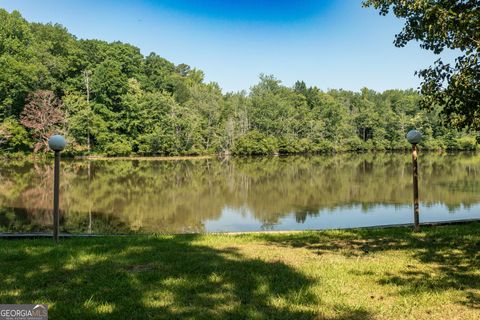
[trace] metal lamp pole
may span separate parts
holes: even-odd
[[[412,169],[413,177],[413,195],[414,217],[414,232],[420,232],[419,217],[419,208],[418,175],[418,166],[417,162],[418,152],[417,144],[421,141],[422,135],[419,131],[412,130],[407,133],[407,139],[412,145],[412,165],[413,171]]]
[[[59,135],[54,135],[49,138],[48,143],[50,149],[54,151],[55,155],[54,166],[54,185],[53,192],[54,190],[53,201],[53,237],[54,241],[58,243],[59,237],[59,219],[60,221],[59,212],[59,199],[60,177],[60,153],[65,147],[67,143],[64,137]]]

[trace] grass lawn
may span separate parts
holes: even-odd
[[[50,319],[360,319],[480,319],[480,223],[424,228],[421,233],[415,234],[407,228],[378,229],[316,232],[220,235],[141,236],[64,239],[57,247],[50,240],[0,240],[0,303],[48,303]]]

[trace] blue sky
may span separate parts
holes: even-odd
[[[177,64],[185,63],[203,70],[206,75],[206,80],[218,82],[225,91],[247,90],[257,82],[259,73],[273,74],[285,84],[290,86],[297,80],[303,80],[309,85],[314,85],[322,89],[337,88],[356,90],[366,87],[380,91],[395,88],[418,88],[419,81],[414,72],[433,63],[438,57],[419,48],[418,44],[412,43],[405,48],[396,48],[393,44],[394,35],[401,30],[403,22],[393,16],[381,17],[375,10],[362,8],[360,0],[242,0],[156,0],[131,1],[121,0],[81,0],[0,0],[0,6],[10,11],[17,9],[28,21],[61,23],[79,38],[94,38],[109,41],[118,40],[136,45],[145,55],[153,51]]]

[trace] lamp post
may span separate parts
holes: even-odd
[[[422,140],[422,134],[416,130],[412,130],[407,133],[406,139],[407,137],[408,142],[412,144],[412,156],[413,178],[413,193],[414,215],[414,231],[416,232],[420,231],[419,220],[419,207],[418,184],[418,168],[417,161],[418,151],[417,144]]]
[[[48,143],[50,149],[54,151],[55,155],[54,170],[54,182],[53,213],[53,237],[55,242],[58,242],[59,238],[59,196],[60,174],[60,153],[65,147],[67,143],[64,137],[60,135],[54,135],[49,138]]]

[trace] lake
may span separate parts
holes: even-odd
[[[412,196],[411,156],[407,153],[379,153],[375,154],[340,154],[334,155],[175,160],[171,161],[147,160],[63,160],[61,171],[61,231],[73,233],[173,233],[238,231],[328,229],[411,223],[413,219]],[[419,160],[420,222],[429,222],[480,218],[480,156],[473,153],[443,154],[421,154]],[[51,231],[52,213],[53,161],[34,163],[27,160],[2,161],[0,165],[0,232]]]

